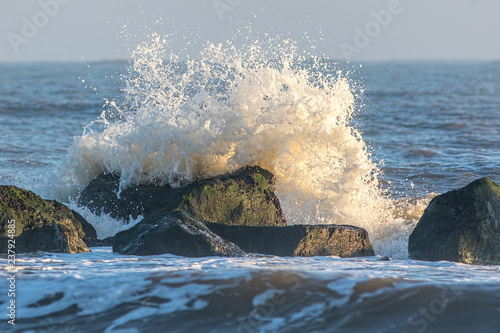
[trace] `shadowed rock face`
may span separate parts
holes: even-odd
[[[254,253],[283,256],[302,256],[306,257],[315,256],[332,256],[349,257],[372,256],[375,254],[365,229],[351,226],[335,225],[299,225],[280,227],[226,226],[228,225],[208,223],[207,227],[220,236],[234,243],[248,253]]]
[[[436,197],[431,201],[409,238],[409,255],[412,259],[433,261],[440,260],[456,261],[461,263],[486,265],[491,264],[500,265],[500,186],[487,178],[481,178],[460,189],[451,191]]]
[[[269,172],[258,167],[248,167],[229,174],[195,182],[182,188],[160,187],[148,185],[131,186],[120,193],[120,198],[117,197],[119,178],[109,174],[100,176],[93,181],[89,185],[80,195],[78,199],[79,204],[87,207],[96,213],[104,212],[115,218],[128,219],[130,214],[135,218],[139,215],[147,216],[151,214],[161,212],[165,214],[176,211],[184,211],[201,220],[230,225],[258,225],[281,226],[287,225],[278,200],[271,187],[273,175]]]
[[[365,256],[374,255],[373,248],[364,229],[350,226],[287,226],[278,200],[271,187],[273,175],[269,172],[258,167],[247,167],[229,174],[195,182],[182,188],[160,187],[141,185],[129,187],[117,195],[119,178],[112,175],[102,175],[89,184],[79,197],[79,203],[85,205],[95,212],[104,212],[116,218],[128,219],[129,214],[134,218],[141,214],[146,218],[129,230],[118,233],[114,238],[113,251],[123,254],[146,255],[168,253],[185,256],[208,256],[213,255],[232,256],[243,255],[243,251],[255,253],[285,256],[327,256],[332,255],[344,257]]]
[[[96,239],[96,230],[84,218],[64,205],[56,201],[45,200],[33,193],[13,186],[0,186],[0,253],[6,253],[8,240],[8,221],[15,220],[15,249],[16,253],[41,251],[69,253],[90,252],[84,240]]]
[[[138,255],[150,255],[167,253],[189,257],[216,256],[242,256],[246,254],[239,247],[228,241],[224,240],[212,232],[200,221],[190,216],[184,212],[174,212],[161,217],[157,217],[147,218],[130,229],[117,233],[114,238],[113,251],[121,254]]]

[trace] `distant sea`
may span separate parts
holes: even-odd
[[[211,58],[194,67],[178,61],[174,68],[149,53],[149,57],[135,58],[130,62],[60,63],[0,63],[0,183],[20,186],[47,198],[61,200],[83,214],[95,226],[100,237],[107,237],[126,227],[130,221],[116,221],[107,216],[97,216],[71,201],[93,176],[105,170],[123,173],[123,185],[154,180],[180,186],[198,177],[210,176],[247,164],[259,164],[278,175],[277,192],[289,223],[349,223],[367,227],[378,256],[365,258],[339,258],[333,257],[289,258],[255,255],[242,258],[186,258],[168,255],[138,257],[114,254],[109,247],[91,248],[92,253],[72,254],[35,253],[17,255],[16,326],[7,325],[8,284],[6,260],[1,258],[0,283],[1,332],[465,332],[500,332],[500,268],[496,266],[474,266],[448,262],[422,262],[407,259],[407,239],[431,197],[462,186],[484,175],[500,183],[500,62],[453,62],[437,61],[371,62],[355,64],[303,60],[287,68],[281,59],[277,65],[260,63],[254,59],[237,67],[237,57],[220,57],[217,65]]]

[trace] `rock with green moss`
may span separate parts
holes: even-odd
[[[161,187],[146,185],[131,186],[117,195],[119,186],[119,177],[107,174],[98,177],[80,194],[78,201],[96,213],[104,212],[115,218],[127,219],[142,215],[146,218],[134,227],[115,236],[113,247],[115,252],[126,254],[148,254],[169,253],[187,256],[210,255],[221,255],[220,251],[213,251],[214,240],[217,235],[235,244],[247,252],[285,256],[327,256],[332,255],[344,257],[367,256],[374,255],[373,248],[364,229],[350,226],[287,226],[279,201],[272,188],[273,174],[258,167],[247,167],[228,174],[197,181],[182,188]],[[197,229],[210,224],[211,237],[185,231],[187,223],[186,216],[197,221]],[[183,212],[188,215],[176,215],[175,219],[171,218],[173,213],[179,214]]]
[[[209,230],[204,223],[184,212],[177,211],[169,213],[163,216],[152,216],[148,217],[128,230],[122,231],[114,236],[113,251],[121,254],[134,255],[150,255],[170,253],[171,254],[189,257],[216,256],[241,256],[245,255],[244,251],[234,244],[223,239]]]
[[[305,257],[318,256],[330,256],[351,257],[374,256],[374,251],[366,230],[358,227],[343,225],[299,225],[280,227],[231,226],[211,223],[207,223],[207,227],[219,236],[232,242],[248,253],[255,253],[282,256],[301,256]]]
[[[286,222],[279,202],[271,186],[274,176],[269,172],[258,167],[247,167],[231,173],[195,182],[180,188],[173,188],[169,186],[138,185],[128,187],[118,195],[119,177],[109,174],[104,174],[93,180],[79,196],[77,200],[79,204],[87,207],[97,214],[106,213],[115,218],[129,220],[129,216],[135,218],[139,215],[147,216],[159,212],[165,216],[168,212],[184,211],[198,219],[211,222],[232,225],[265,226],[285,226]]]
[[[490,265],[500,265],[500,186],[487,178],[481,178],[460,189],[451,191],[435,197],[429,204],[409,238],[409,257],[413,259],[433,261],[443,260],[459,262],[469,264]]]
[[[95,229],[79,214],[73,211],[66,206],[56,201],[46,200],[31,192],[14,186],[0,186],[0,253],[7,253],[7,248],[11,234],[15,239],[15,253],[43,251],[50,252],[73,253],[90,252],[84,240],[91,241],[97,239]]]

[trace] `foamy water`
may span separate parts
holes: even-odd
[[[13,332],[205,332],[275,332],[279,331],[302,332],[358,332],[367,330],[377,332],[415,332],[428,328],[435,332],[477,331],[482,332],[498,332],[498,300],[500,296],[499,266],[484,267],[445,262],[381,261],[379,257],[342,259],[331,257],[297,258],[281,258],[270,256],[258,256],[242,258],[185,258],[171,255],[147,256],[125,256],[112,253],[110,248],[92,248],[92,253],[70,254],[53,254],[43,253],[20,256],[18,262],[18,322]],[[6,274],[0,271],[0,276],[3,281]]]
[[[104,171],[121,173],[122,188],[134,182],[179,185],[248,165],[258,165],[276,174],[276,189],[289,223],[346,223],[367,227],[378,257],[341,259],[333,257],[289,258],[250,256],[242,258],[185,258],[168,255],[139,257],[114,254],[110,248],[92,248],[93,253],[71,254],[36,253],[19,255],[16,262],[18,323],[13,332],[165,332],[272,332],[276,331],[355,332],[365,331],[392,332],[498,332],[499,291],[498,266],[474,266],[445,262],[420,262],[407,259],[407,238],[433,195],[465,185],[473,179],[486,176],[500,182],[499,84],[491,73],[500,75],[499,63],[387,63],[365,64],[360,68],[321,58],[301,58],[302,51],[289,41],[260,42],[246,47],[207,44],[205,49],[187,59],[172,55],[167,42],[157,36],[137,47],[130,63],[54,64],[0,64],[0,119],[4,136],[0,136],[0,183],[19,185],[45,197],[62,199],[94,225],[100,238],[111,236],[141,220],[118,221],[72,204],[70,200],[95,176]],[[7,290],[6,259],[0,259],[0,290]],[[5,307],[9,299],[1,292],[0,305]]]
[[[153,35],[152,40],[139,45],[133,53],[128,73],[123,76],[125,102],[107,101],[108,107],[101,117],[70,147],[70,156],[62,170],[63,192],[73,194],[84,188],[92,179],[103,172],[120,174],[120,189],[135,183],[181,186],[193,181],[229,172],[242,167],[257,165],[272,172],[276,178],[276,191],[289,224],[349,224],[366,227],[379,253],[404,257],[408,230],[402,219],[395,217],[393,203],[382,190],[378,181],[381,171],[373,161],[360,133],[351,122],[359,107],[348,76],[335,68],[336,64],[330,60],[301,57],[295,45],[287,40],[272,54],[258,42],[242,48],[231,45],[207,45],[195,59],[186,61],[169,53],[168,40]],[[92,130],[97,125],[105,127],[101,132]]]

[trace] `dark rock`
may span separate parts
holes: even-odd
[[[13,186],[0,186],[0,253],[7,253],[7,247],[9,236],[9,221],[14,220],[15,230],[13,234],[15,238],[15,253],[43,251],[48,252],[77,253],[90,251],[83,240],[97,239],[95,229],[80,215],[57,201],[45,200],[32,192]]]
[[[374,250],[369,240],[367,231],[362,228],[352,226],[340,225],[299,225],[280,227],[236,226],[230,226],[212,223],[207,223],[208,228],[221,237],[234,243],[248,253],[255,253],[282,256],[302,256],[306,257],[315,256],[332,256],[349,257],[374,256]]]
[[[161,217],[157,216],[151,218],[147,218],[128,230],[122,231],[114,236],[113,251],[121,254],[136,255],[149,255],[169,253],[171,254],[189,257],[214,256],[243,256],[245,253],[237,246],[229,242],[222,239],[209,230],[202,222],[190,216],[184,212],[173,212]]]
[[[231,173],[204,180],[200,180],[180,188],[173,188],[169,186],[138,185],[129,187],[122,191],[118,199],[119,177],[109,174],[103,174],[91,182],[84,190],[77,199],[79,204],[87,207],[95,213],[106,213],[113,217],[128,220],[130,214],[134,219],[139,215],[147,216],[161,211],[161,215],[180,210],[184,211],[201,220],[230,225],[254,225],[285,226],[286,222],[278,200],[271,186],[273,177],[271,173],[258,167],[247,167]]]
[[[185,256],[241,255],[241,250],[234,251],[235,244],[247,252],[285,256],[324,256],[332,255],[344,257],[365,256],[374,256],[373,248],[364,229],[350,226],[287,226],[278,200],[272,189],[273,175],[269,172],[258,167],[247,167],[231,173],[204,180],[200,180],[181,188],[161,187],[146,185],[131,186],[122,191],[118,198],[119,177],[108,174],[99,176],[81,193],[78,199],[79,204],[86,206],[96,213],[104,212],[115,218],[128,219],[130,215],[134,218],[142,214],[145,218],[140,223],[128,230],[116,234],[112,250],[119,253],[143,255],[169,253]],[[227,238],[231,243],[222,240]],[[206,224],[210,225],[208,230]]]
[[[88,244],[91,244],[97,241],[98,241],[97,236],[97,234],[95,228],[87,221],[77,212],[73,210],[71,210],[72,213],[75,218],[80,222],[83,232],[83,236],[82,240],[89,246]],[[107,245],[105,246],[109,246],[111,245]]]
[[[431,201],[409,238],[409,257],[413,259],[433,261],[444,260],[472,264],[486,265],[491,264],[500,265],[500,186],[487,178],[481,178],[460,189],[451,191],[436,197]]]
[[[108,237],[104,239],[87,239],[89,238],[84,239],[85,242],[88,247],[106,247],[113,246],[114,241],[114,237]]]

